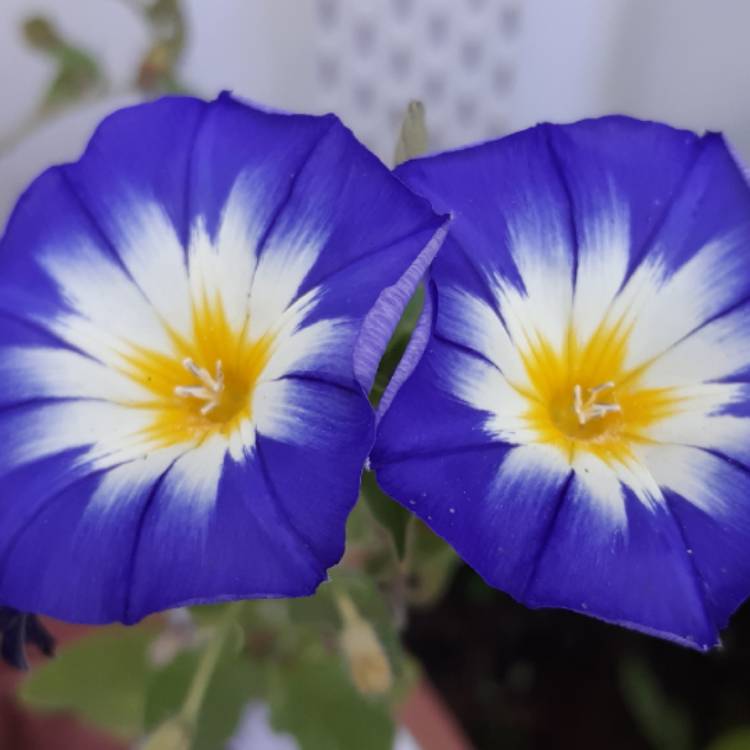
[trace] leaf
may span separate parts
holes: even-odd
[[[56,74],[44,95],[39,108],[42,116],[79,101],[104,84],[104,76],[95,58],[85,50],[65,39],[50,20],[41,16],[34,16],[26,19],[23,25],[25,39],[31,47],[52,59],[56,66]]]
[[[414,100],[408,104],[396,148],[394,161],[396,165],[423,154],[428,150],[428,136],[425,119],[425,109],[422,102]]]
[[[251,662],[249,659],[236,656],[219,664],[210,682],[196,726],[191,750],[215,750],[224,746],[238,726],[243,711],[251,698],[263,696],[265,692],[266,674],[265,665]]]
[[[132,739],[141,732],[144,701],[144,688],[148,677],[147,648],[155,632],[147,625],[127,629],[118,627],[95,633],[61,649],[55,659],[35,669],[22,686],[21,698],[34,709],[42,711],[71,710],[96,726],[125,739]]]
[[[145,688],[145,702],[143,718],[143,724],[145,732],[150,732],[178,713],[184,701],[200,657],[201,651],[196,650],[179,654],[170,664],[152,674]]]
[[[233,655],[218,664],[206,690],[206,694],[194,727],[191,750],[214,750],[223,746],[237,728],[242,712],[250,699],[263,694],[265,666],[254,665],[245,657]],[[178,721],[177,715],[185,699],[193,676],[198,666],[199,653],[183,654],[151,684],[147,700],[146,728],[163,727]]]
[[[406,509],[382,491],[378,485],[372,472],[367,471],[363,473],[361,491],[376,520],[391,534],[399,558],[403,558],[406,546],[406,531],[411,515]]]
[[[422,522],[417,517],[412,517],[407,534],[408,593],[410,604],[422,606],[432,603],[444,592],[459,563],[459,559],[451,547],[442,539],[435,534]]]
[[[707,750],[750,750],[750,726],[745,726],[730,731],[722,735],[710,744]]]
[[[693,745],[691,739],[691,725],[689,717],[681,706],[671,701],[669,697],[663,690],[646,661],[633,657],[622,662],[620,668],[620,681],[623,698],[647,739],[656,750],[689,750]]]
[[[359,694],[353,687],[343,662],[337,654],[328,654],[318,651],[275,671],[270,692],[271,723],[275,730],[293,734],[302,750],[391,750],[394,736],[394,726],[387,703],[383,700],[367,699]]]
[[[223,745],[236,729],[242,710],[250,697],[260,692],[261,669],[252,670],[249,660],[239,653],[244,640],[241,627],[235,622],[229,624],[228,629],[216,628],[212,636],[224,638],[218,660],[209,679],[195,720],[192,724],[192,737],[191,750],[214,750]],[[180,722],[180,715],[206,651],[211,645],[208,640],[202,647],[179,654],[170,664],[154,673],[148,685],[145,704],[144,725],[147,731],[154,731],[156,736],[163,732],[165,738],[160,742],[178,741],[177,735],[184,730],[184,719]],[[231,615],[226,606],[218,608],[223,616]]]

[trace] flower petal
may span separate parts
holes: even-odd
[[[523,599],[531,606],[557,606],[592,615],[613,623],[624,625],[686,645],[703,649],[718,645],[718,632],[714,619],[706,612],[703,587],[695,572],[682,535],[669,509],[660,505],[655,508],[646,508],[625,485],[621,489],[628,525],[613,524],[611,518],[600,511],[600,501],[576,472],[551,526]]]
[[[750,562],[747,552],[750,541],[750,510],[747,499],[750,495],[750,471],[708,451],[676,446],[653,447],[652,463],[654,476],[664,488],[671,509],[682,531],[689,556],[695,567],[695,574],[700,582],[708,614],[718,627],[724,627],[731,615],[747,596],[747,582],[750,575]]]

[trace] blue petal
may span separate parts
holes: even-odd
[[[452,213],[453,221],[441,263],[434,265],[432,272],[438,284],[453,282],[473,288],[485,296],[487,278],[495,273],[523,288],[517,265],[507,250],[510,234],[517,229],[527,235],[530,249],[548,260],[559,251],[572,259],[575,239],[570,222],[565,185],[561,181],[556,160],[547,146],[547,137],[543,128],[512,135],[502,141],[405,163],[395,171],[408,184],[429,199],[438,211]],[[517,178],[520,173],[528,175],[523,184]]]
[[[535,459],[536,448],[514,448],[501,444],[485,444],[409,453],[389,458],[378,470],[379,482],[450,543],[492,585],[502,588],[517,598],[523,598],[539,549],[538,540],[552,521],[555,508],[550,498],[560,497],[569,483],[570,473],[567,469],[547,462],[543,453]]]
[[[318,117],[265,112],[223,95],[211,104],[188,98],[169,98],[119,111],[103,121],[79,162],[52,168],[37,179],[19,201],[0,244],[0,434],[6,448],[0,460],[0,488],[8,501],[0,509],[0,603],[80,622],[134,621],[151,612],[184,603],[242,597],[293,596],[311,594],[343,552],[345,520],[357,497],[359,476],[373,440],[374,416],[364,392],[384,347],[383,328],[393,327],[438,245],[444,221],[368,153],[334,116]],[[226,443],[140,449],[127,377],[113,371],[110,348],[125,340],[139,346],[184,335],[189,274],[202,263],[217,264],[222,293],[229,290],[259,318],[270,315],[287,348],[274,349],[266,369],[273,375],[257,385],[254,422]]]
[[[207,515],[199,507],[187,512],[177,486],[167,486],[169,475],[156,487],[148,503],[142,509],[124,620],[129,623],[139,620],[146,614],[179,603],[204,603],[226,599],[310,595],[325,577],[327,567],[338,560],[318,558],[300,537],[295,526],[297,520],[287,514],[274,491],[258,452],[239,461],[226,457],[213,508]],[[316,488],[308,487],[308,502],[317,500]],[[305,466],[306,462],[297,455],[295,461]],[[350,504],[350,494],[342,500]]]
[[[680,530],[668,508],[647,508],[624,486],[627,527],[623,529],[613,524],[600,512],[584,484],[575,474],[564,495],[558,499],[557,512],[551,525],[537,543],[538,554],[522,599],[531,606],[557,606],[592,615],[613,623],[627,626],[695,648],[705,649],[718,645],[718,630],[712,615],[706,611],[704,588],[691,563]]]
[[[682,461],[688,468],[669,478],[657,476],[665,486],[664,492],[689,554],[689,559],[703,596],[708,618],[720,628],[726,625],[730,616],[746,597],[750,575],[750,506],[747,501],[750,491],[750,467],[725,456],[694,448],[686,448]],[[668,466],[668,457],[661,465]]]

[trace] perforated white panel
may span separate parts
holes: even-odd
[[[418,98],[425,102],[432,149],[439,149],[496,136],[508,131],[508,107],[514,84],[518,33],[522,20],[521,3],[513,0],[367,0],[315,0],[315,28],[316,86],[321,100],[315,104],[341,113],[366,144],[388,160],[408,100]]]

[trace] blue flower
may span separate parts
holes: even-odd
[[[382,486],[445,538],[491,584],[533,607],[565,607],[701,649],[717,644],[719,631],[750,589],[750,189],[720,135],[699,136],[658,124],[613,117],[565,126],[543,125],[495,142],[407,163],[398,175],[440,209],[455,212],[450,236],[432,268],[430,330],[422,356],[383,417],[372,462]]]
[[[50,169],[35,181],[18,203],[0,247],[0,604],[85,622],[136,621],[148,613],[179,604],[245,597],[291,596],[311,594],[343,552],[345,518],[356,500],[361,470],[374,436],[374,418],[365,395],[392,327],[441,240],[443,220],[392,176],[333,116],[311,117],[261,111],[224,95],[210,104],[189,98],[173,98],[116,112],[100,126],[79,162]]]

